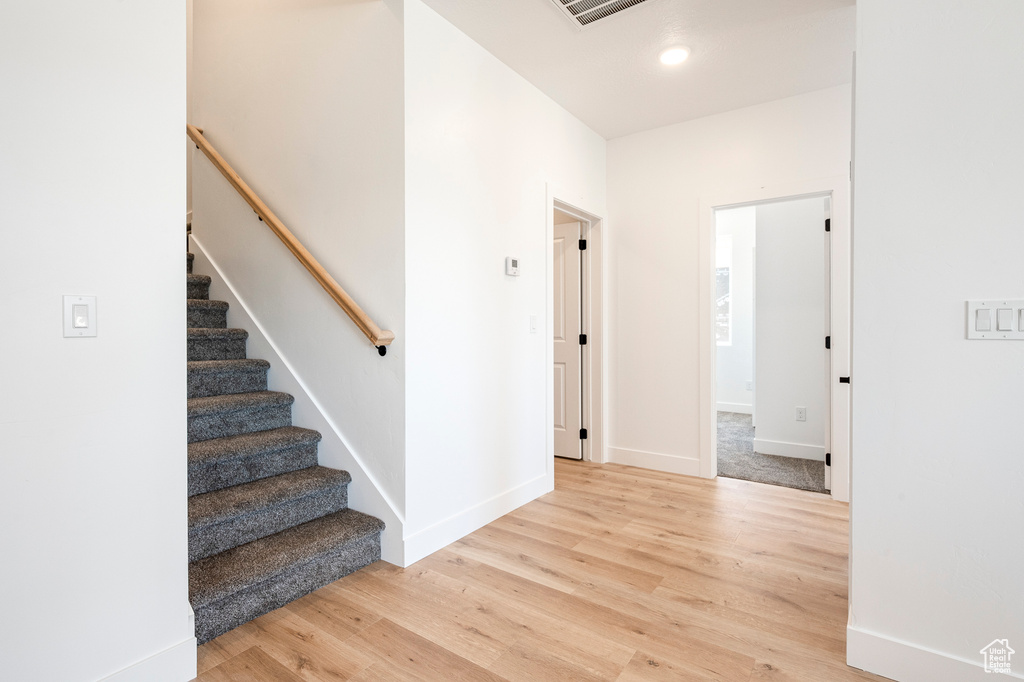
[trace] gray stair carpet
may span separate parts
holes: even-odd
[[[751,423],[751,415],[727,412],[717,412],[718,432],[717,454],[718,460],[718,475],[726,477],[824,493],[829,492],[824,487],[824,462],[818,461],[770,455],[755,452],[753,448],[754,428]]]
[[[381,520],[347,509],[349,473],[318,466],[317,451],[320,433],[291,425],[292,395],[267,390],[269,362],[246,357],[246,330],[227,328],[228,303],[209,299],[210,277],[192,273],[194,258],[187,254],[187,302],[188,534],[190,598],[196,618],[196,635],[200,644],[380,559]]]

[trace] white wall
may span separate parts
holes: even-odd
[[[192,87],[193,22],[194,0],[186,0],[186,85],[187,101],[186,106],[187,120],[191,123],[194,113],[191,105],[194,98],[191,93]],[[186,209],[187,219],[191,220],[192,202],[192,151],[194,147],[191,141],[186,137],[184,141],[186,152]]]
[[[1014,341],[965,341],[965,299],[1024,296],[1019,255],[1024,251],[1024,232],[1016,199],[1024,182],[1024,129],[1019,122],[1024,103],[1024,4],[1014,0],[861,0],[858,4],[858,52],[854,292],[852,571],[850,663],[902,680],[976,680],[992,678],[981,672],[981,648],[997,637],[1010,639],[1018,678],[1024,671],[1024,584],[1019,576],[1024,562],[1024,472],[1019,424],[1024,397],[1024,344]],[[907,314],[893,314],[893,303],[908,304]]]
[[[0,271],[0,304],[9,323],[0,343],[0,436],[3,579],[0,585],[0,676],[10,680],[66,681],[103,679],[143,662],[118,680],[183,681],[195,676],[195,644],[187,592],[184,247],[185,171],[181,147],[185,118],[185,5],[168,0],[142,3],[55,1],[5,4],[0,29],[0,78],[4,91],[0,153],[0,199],[6,260]],[[64,294],[97,295],[97,338],[63,339],[61,313]]]
[[[406,153],[407,434],[408,556],[413,560],[441,547],[552,487],[551,378],[550,266],[552,209],[546,200],[549,182],[554,196],[600,216],[605,214],[605,141],[418,0],[405,3]],[[521,258],[521,276],[505,277],[503,260],[510,255]],[[529,334],[529,315],[537,315],[543,322],[538,333]]]
[[[400,545],[405,494],[405,296],[403,56],[401,19],[386,2],[269,0],[255,4],[242,0],[205,0],[194,7],[194,123],[332,275],[382,328],[394,331],[397,339],[383,358],[199,152],[193,162],[194,235],[274,347],[337,429],[338,439],[325,439],[320,450],[320,463],[352,472],[351,507],[385,518],[385,549]],[[288,370],[278,365],[270,371],[271,388],[287,385],[274,377]],[[403,557],[387,552],[386,559],[402,564]],[[302,426],[302,414],[296,410],[295,422]]]
[[[756,360],[757,420],[754,451],[766,454],[824,460],[826,423],[828,408],[824,339],[825,335],[825,200],[821,197],[757,205],[756,210]],[[796,421],[796,407],[806,407],[806,421]]]
[[[700,416],[700,203],[702,198],[749,193],[770,196],[773,189],[847,174],[850,155],[850,87],[842,86],[616,139],[608,142],[608,209],[611,217],[608,274],[610,459],[697,475],[699,469]]]
[[[718,410],[748,414],[752,413],[754,392],[746,387],[754,381],[754,289],[755,207],[748,206],[717,211],[715,215],[718,248],[722,249],[723,237],[728,237],[731,251],[730,291],[731,327],[731,341],[728,345],[718,344],[716,354],[716,399]]]

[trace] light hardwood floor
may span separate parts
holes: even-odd
[[[201,682],[328,680],[719,680],[751,682],[770,680],[883,680],[846,666],[848,507],[823,495],[730,479],[704,480],[627,467],[556,460],[556,490],[404,570],[379,562],[205,644],[198,652]]]

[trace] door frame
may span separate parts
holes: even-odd
[[[717,477],[717,420],[715,396],[716,354],[715,329],[713,325],[715,284],[715,210],[778,201],[823,196],[830,196],[831,230],[830,234],[831,278],[829,301],[831,313],[831,371],[829,392],[831,431],[831,494],[834,499],[849,502],[850,458],[850,384],[839,384],[839,377],[850,377],[851,323],[850,179],[843,175],[804,182],[786,183],[704,197],[700,201],[700,387],[700,477],[711,478]]]
[[[546,341],[547,415],[548,462],[553,466],[554,456],[553,391],[554,379],[554,349],[551,327],[554,294],[553,271],[554,209],[572,216],[580,221],[582,238],[587,240],[587,248],[581,258],[581,328],[587,336],[587,344],[582,347],[581,372],[582,391],[581,414],[582,427],[587,429],[589,437],[581,442],[582,461],[601,463],[607,462],[604,429],[606,404],[604,378],[606,374],[606,360],[604,351],[606,334],[603,310],[604,295],[603,284],[603,243],[604,221],[600,216],[560,199],[549,184],[546,205],[546,297],[547,322],[543,326],[549,336]]]

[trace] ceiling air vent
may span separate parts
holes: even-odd
[[[586,27],[592,23],[604,18],[608,17],[645,2],[645,0],[552,0],[557,7],[578,27]]]

